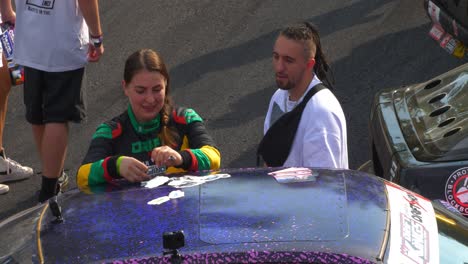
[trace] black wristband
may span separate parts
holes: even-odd
[[[102,35],[98,36],[91,36],[91,34],[89,39],[90,43],[92,43],[94,47],[99,48],[102,44],[103,40],[103,36]]]
[[[118,179],[123,177],[118,173],[117,168],[117,159],[121,156],[117,156],[111,156],[107,161],[107,170],[110,176],[113,178]]]
[[[192,157],[188,151],[184,150],[179,152],[182,158],[182,164],[178,166],[174,166],[177,168],[181,168],[185,170],[188,170],[190,168],[192,161]]]

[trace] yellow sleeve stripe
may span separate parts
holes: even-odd
[[[90,173],[92,163],[87,163],[89,164],[85,164],[80,167],[77,174],[77,184],[80,189],[83,189],[88,188],[88,180]]]
[[[207,156],[210,161],[210,169],[219,169],[221,165],[221,156],[219,150],[212,146],[206,145],[200,148],[200,150]]]

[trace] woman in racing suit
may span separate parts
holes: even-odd
[[[124,178],[131,182],[138,182],[150,179],[147,173],[149,165],[166,166],[168,173],[215,169],[220,167],[220,153],[216,147],[213,140],[207,133],[201,117],[192,109],[173,106],[170,96],[169,75],[165,65],[159,54],[149,49],[142,49],[129,56],[125,64],[124,77],[122,82],[123,90],[129,101],[128,109],[118,116],[98,126],[94,134],[88,151],[77,173],[77,184],[80,189],[106,182],[111,182],[115,179]]]

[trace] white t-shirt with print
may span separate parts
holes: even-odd
[[[344,114],[340,104],[332,92],[328,89],[323,89],[315,94],[308,102],[303,112],[290,153],[283,166],[290,167],[298,167],[298,166],[348,169],[348,160],[347,137],[346,122]],[[315,75],[305,93],[297,102],[290,101],[288,91],[279,89],[275,92],[271,99],[264,124],[264,133],[266,133],[270,126],[283,114],[292,110],[296,105],[300,103],[307,92],[321,82]]]
[[[88,29],[76,0],[59,0],[53,1],[31,0],[27,1],[23,0],[16,0],[15,48],[14,57],[14,61],[18,64],[30,67],[36,69],[49,72],[59,72],[75,70],[84,67],[87,62],[87,56],[89,37]]]

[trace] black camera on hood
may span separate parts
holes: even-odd
[[[185,246],[185,238],[183,230],[179,230],[179,231],[168,232],[164,232],[163,235],[163,248],[165,249],[172,250],[176,250]]]

